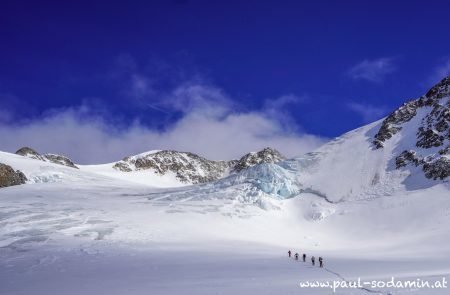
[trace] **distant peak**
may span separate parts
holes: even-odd
[[[46,162],[48,161],[53,163],[62,165],[74,168],[78,168],[70,159],[64,156],[56,154],[51,154],[49,153],[42,155],[33,149],[29,147],[23,147],[21,148],[15,152],[15,154],[30,158],[35,159]]]
[[[33,149],[29,147],[23,147],[21,148],[15,152],[15,154],[24,156],[31,155],[35,155],[35,156],[39,155],[39,153]]]
[[[285,158],[280,152],[275,149],[267,147],[257,152],[249,153],[245,155],[240,159],[238,161],[233,170],[234,172],[238,172],[252,166],[263,163],[275,163],[284,160]]]

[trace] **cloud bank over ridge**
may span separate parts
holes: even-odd
[[[154,128],[144,124],[137,119],[131,124],[125,125],[110,119],[107,110],[100,111],[87,100],[80,106],[50,110],[39,116],[26,121],[16,122],[12,119],[14,115],[5,110],[1,112],[5,120],[0,120],[0,150],[13,152],[22,146],[30,146],[41,152],[52,152],[67,155],[79,164],[104,163],[119,160],[125,156],[155,149],[169,149],[194,152],[211,159],[229,159],[236,158],[250,151],[255,151],[267,146],[274,147],[289,157],[300,155],[312,150],[325,142],[324,138],[306,133],[290,119],[290,114],[286,111],[286,107],[303,99],[292,95],[283,96],[277,99],[269,100],[258,110],[246,110],[225,94],[223,90],[214,86],[198,82],[184,82],[165,95],[156,103],[148,106],[166,111],[175,111],[181,114],[178,119],[165,125],[164,128]],[[143,80],[139,82],[139,87],[148,91],[148,87]]]

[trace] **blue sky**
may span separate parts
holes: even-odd
[[[0,150],[13,151],[23,145],[33,146],[43,152],[58,152],[67,154],[82,163],[112,161],[131,153],[168,148],[194,151],[212,158],[233,158],[251,149],[273,145],[290,156],[299,155],[316,147],[328,139],[384,116],[407,100],[420,96],[437,81],[450,73],[450,1],[222,1],[170,0],[164,1],[44,1],[3,1],[0,6],[0,135],[10,140],[0,142]]]

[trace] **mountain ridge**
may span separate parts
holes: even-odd
[[[275,163],[286,158],[279,152],[271,147],[267,147],[260,151],[247,153],[238,160],[220,161],[209,160],[196,154],[189,152],[183,152],[171,150],[160,150],[147,152],[133,156],[128,156],[117,162],[113,166],[114,169],[124,172],[140,171],[145,170],[152,170],[157,174],[163,175],[169,171],[175,173],[177,179],[184,183],[190,183],[195,184],[211,182],[218,180],[230,174],[239,172],[247,168],[263,163]]]

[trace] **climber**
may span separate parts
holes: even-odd
[[[289,250],[288,253],[288,257],[291,257],[291,250]]]
[[[299,260],[298,259],[299,254],[297,253],[295,253],[295,260]]]
[[[306,260],[306,254],[304,253],[302,257],[303,257],[303,262],[307,261]]]
[[[323,258],[321,257],[319,257],[319,265],[321,269],[323,266]]]
[[[315,258],[316,257],[312,256],[311,260],[313,267],[315,264]]]

